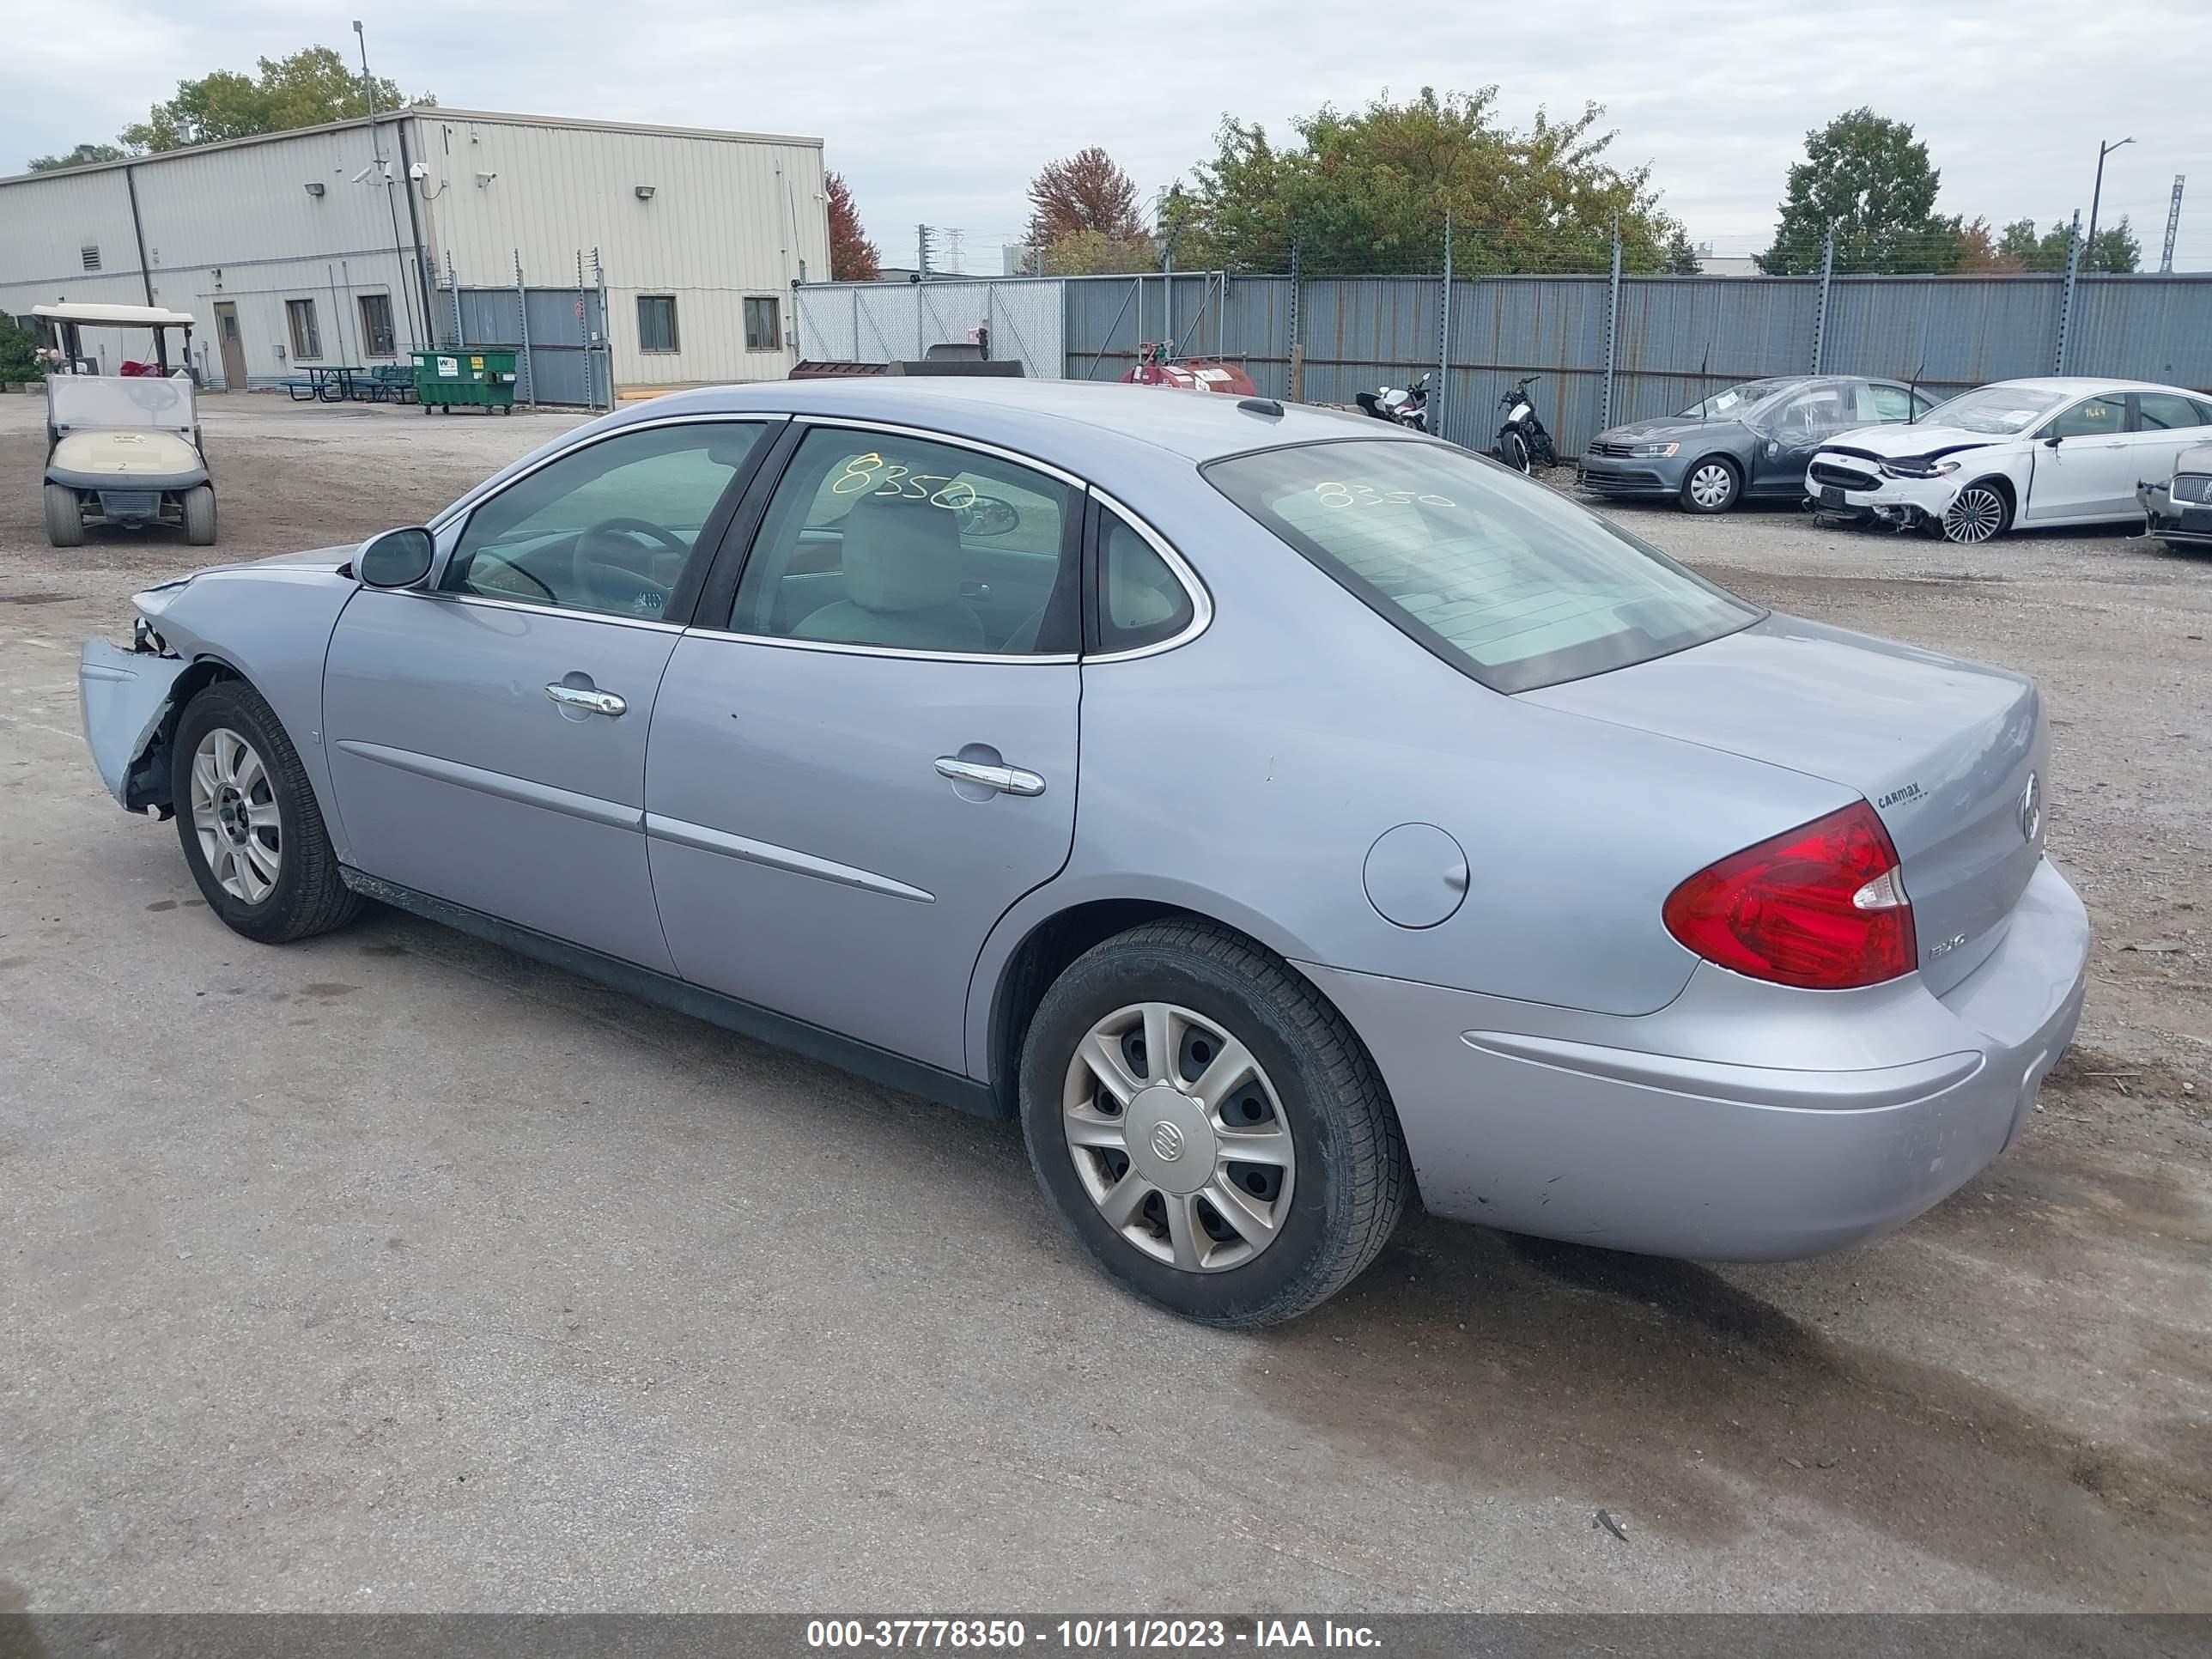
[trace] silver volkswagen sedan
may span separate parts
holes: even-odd
[[[83,647],[83,718],[94,762],[124,807],[175,817],[185,860],[216,915],[245,937],[276,945],[341,926],[368,899],[418,913],[890,1085],[1021,1124],[1046,1197],[1105,1272],[1136,1294],[1209,1324],[1255,1327],[1309,1310],[1361,1272],[1415,1196],[1437,1214],[1616,1249],[1710,1259],[1779,1259],[1841,1248],[1903,1224],[1960,1186],[2012,1141],[2076,1023],[2089,933],[2081,902],[2043,853],[2049,732],[2034,686],[2017,675],[1762,611],[1540,484],[1409,430],[1265,400],[1065,383],[885,381],[718,388],[630,407],[554,441],[418,526],[339,548],[209,570],[141,594],[134,641]]]

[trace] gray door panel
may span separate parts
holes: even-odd
[[[665,973],[674,969],[655,910],[641,826],[646,748],[655,691],[678,637],[674,629],[423,594],[364,589],[349,602],[331,639],[325,674],[324,737],[337,801],[360,867],[386,879]],[[617,717],[553,700],[547,688],[616,694],[627,706]]]
[[[963,660],[823,649],[696,633],[678,642],[655,706],[645,792],[649,861],[663,924],[679,972],[697,983],[951,1071],[967,1070],[963,1026],[969,977],[986,934],[1014,901],[1060,871],[1071,848],[1075,805],[1079,670],[1073,663]],[[1007,764],[1037,775],[1045,787],[1030,797],[950,781],[935,769],[939,757]]]

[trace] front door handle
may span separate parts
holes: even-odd
[[[935,761],[935,769],[939,775],[952,781],[974,784],[1001,793],[1024,797],[1036,797],[1045,793],[1046,781],[1041,775],[1025,769],[1002,764],[987,764],[961,760],[956,757],[941,757]]]
[[[575,687],[556,682],[544,687],[549,699],[563,707],[611,717],[618,717],[625,713],[628,706],[625,699],[617,693],[593,689]]]

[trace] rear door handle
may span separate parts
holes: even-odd
[[[1034,772],[1008,765],[980,763],[961,760],[956,757],[939,757],[934,763],[937,773],[951,781],[973,784],[1016,796],[1032,797],[1042,795],[1047,787],[1045,779]]]
[[[628,705],[624,697],[612,692],[555,683],[544,687],[549,699],[563,707],[617,718],[626,713]]]

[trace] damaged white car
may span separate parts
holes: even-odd
[[[2002,381],[1951,398],[1917,422],[1860,428],[1830,441],[1813,457],[1807,476],[1808,506],[1826,520],[1882,522],[1894,528],[1936,531],[1954,544],[1982,544],[2018,525],[2041,527],[2141,520],[2138,483],[2170,477],[2180,452],[2212,438],[2212,398],[2170,386],[2082,377],[2051,377]]]

